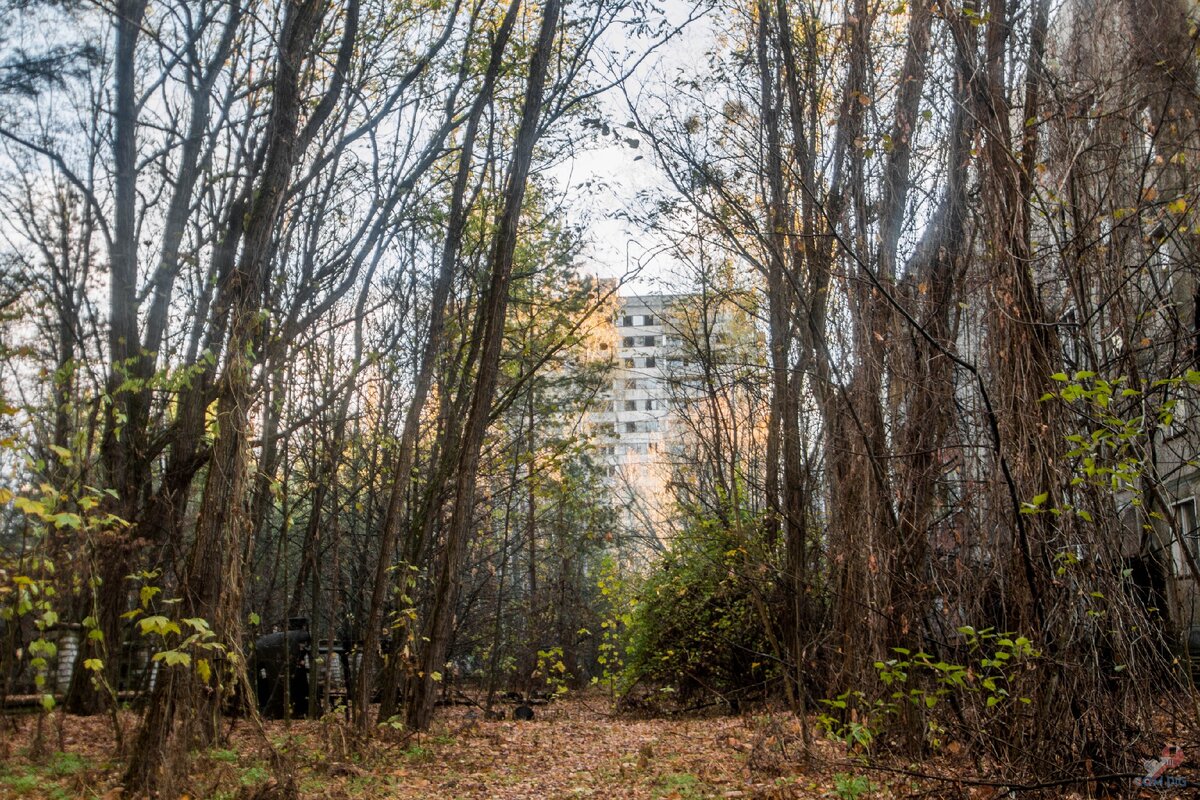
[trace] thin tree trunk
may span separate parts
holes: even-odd
[[[462,445],[458,450],[453,509],[433,588],[433,600],[426,629],[428,640],[421,657],[418,676],[409,683],[410,692],[406,715],[410,729],[425,730],[431,721],[436,693],[434,675],[442,669],[452,631],[453,611],[460,579],[459,566],[472,524],[477,473],[481,446],[490,418],[499,367],[510,280],[526,183],[538,134],[545,86],[561,8],[561,0],[546,0],[537,42],[530,64],[526,91],[509,174],[506,183],[503,209],[497,224],[490,260],[491,281],[479,312],[483,327],[480,361]]]
[[[194,668],[165,668],[151,701],[123,782],[131,793],[171,789],[174,778],[169,762],[190,748],[194,738],[209,744],[215,737],[219,712],[227,692],[244,673],[241,642],[242,553],[247,527],[245,503],[249,441],[249,412],[252,401],[254,354],[248,351],[260,338],[262,319],[258,310],[268,282],[272,261],[271,245],[290,175],[307,142],[297,133],[301,104],[302,72],[327,7],[325,0],[307,0],[287,6],[278,50],[263,172],[245,223],[245,244],[226,293],[230,323],[227,361],[221,382],[216,414],[218,424],[193,546],[181,578],[181,618],[204,618],[229,656],[213,665],[211,681]],[[175,709],[186,708],[192,713],[184,731],[175,731]],[[348,48],[356,35],[353,13],[348,16],[343,45]],[[198,650],[195,659],[208,655]]]
[[[443,348],[446,307],[467,222],[467,191],[472,171],[473,156],[480,123],[485,108],[491,101],[509,39],[521,5],[521,0],[511,0],[492,46],[488,67],[479,94],[468,118],[451,198],[451,205],[438,276],[431,296],[429,329],[414,385],[413,397],[406,412],[387,504],[365,628],[362,661],[355,689],[353,707],[357,728],[364,731],[369,723],[368,706],[372,691],[384,609],[393,557],[406,511],[405,506],[419,438],[421,419],[433,380],[435,368]]]

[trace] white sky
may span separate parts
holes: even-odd
[[[612,89],[600,99],[604,120],[631,138],[643,140],[638,148],[611,143],[580,151],[552,171],[566,197],[570,214],[587,217],[589,243],[582,256],[582,270],[606,278],[616,278],[637,269],[637,277],[625,284],[621,294],[652,293],[669,288],[671,267],[669,255],[661,252],[664,242],[645,226],[620,218],[620,213],[635,210],[638,192],[670,189],[655,161],[652,150],[641,134],[623,126],[632,119],[620,89]],[[667,78],[677,72],[689,72],[712,44],[712,30],[708,20],[703,17],[690,23],[682,32],[642,63],[626,85],[630,98],[637,98],[640,94],[661,95],[667,87]],[[664,12],[672,27],[685,23],[694,6],[685,0],[665,0]],[[646,44],[624,39],[612,42],[614,49],[645,48]]]

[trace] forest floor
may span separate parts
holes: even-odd
[[[639,719],[608,714],[603,700],[576,699],[536,708],[534,721],[479,721],[464,707],[444,708],[428,735],[381,735],[356,748],[348,738],[348,728],[340,720],[267,722],[265,732],[276,749],[290,759],[301,798],[405,800],[452,799],[628,798],[632,800],[697,800],[707,798],[991,797],[997,794],[944,783],[926,783],[901,774],[863,770],[847,757],[843,747],[818,739],[810,751],[807,767],[802,767],[802,735],[797,718],[786,714]],[[42,756],[32,758],[36,716],[0,719],[0,798],[92,798],[122,800],[111,726],[106,719],[54,715],[43,727]],[[227,747],[197,755],[185,797],[237,800],[269,796],[261,790],[272,781],[263,736],[247,721],[236,722]],[[131,713],[123,722],[130,732],[137,721]]]

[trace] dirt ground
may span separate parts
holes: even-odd
[[[789,714],[640,719],[610,715],[603,700],[575,699],[535,708],[534,721],[483,721],[469,707],[442,708],[431,732],[417,736],[387,729],[367,743],[355,745],[343,720],[267,722],[265,732],[273,747],[289,760],[302,798],[426,799],[625,798],[632,800],[696,800],[703,798],[993,797],[996,792],[867,769],[850,758],[841,745],[817,739],[805,759],[800,723]],[[0,798],[94,798],[122,800],[111,724],[105,717],[83,718],[55,714],[43,724],[40,752],[35,752],[37,716],[32,714],[0,720]],[[273,780],[264,737],[246,720],[234,722],[228,747],[196,754],[185,797],[243,800],[260,797]],[[131,713],[121,719],[127,731],[133,731],[137,719]]]

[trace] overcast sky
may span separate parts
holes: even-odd
[[[636,278],[627,284],[624,294],[654,292],[669,288],[671,265],[669,256],[660,252],[663,244],[645,227],[621,218],[621,214],[635,209],[638,192],[668,189],[665,178],[658,169],[649,144],[643,141],[636,147],[614,143],[602,144],[578,153],[552,171],[567,197],[569,214],[589,220],[588,245],[584,250],[581,268],[600,277],[615,278],[626,274],[627,267],[638,269]],[[688,24],[685,29],[643,62],[626,84],[628,96],[661,95],[671,75],[690,70],[713,40],[707,19],[701,18]],[[615,88],[601,98],[605,121],[633,139],[642,140],[644,136],[623,127],[631,118],[623,92]],[[684,24],[695,4],[680,0],[667,0],[663,8],[672,27]],[[645,43],[620,40],[612,42],[613,49],[645,48]]]

